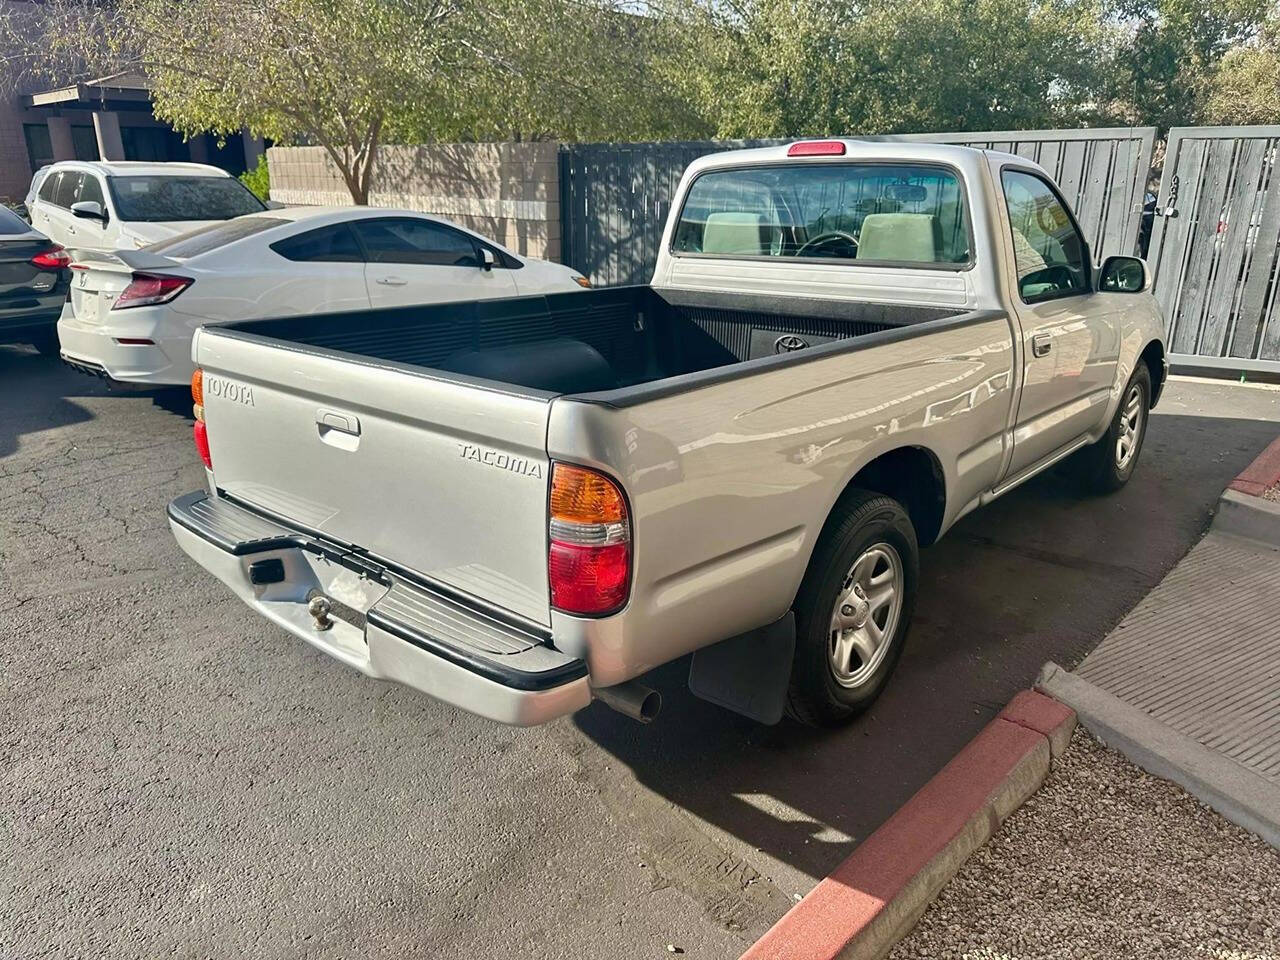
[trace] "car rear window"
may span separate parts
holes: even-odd
[[[200,228],[150,245],[146,249],[151,252],[178,259],[188,259],[215,250],[232,242],[270,230],[290,222],[281,218],[265,216],[247,216]]]
[[[25,234],[32,231],[32,226],[7,207],[0,206],[0,236],[11,236]]]
[[[239,181],[230,177],[204,176],[138,175],[109,177],[108,184],[118,216],[125,221],[157,222],[195,220],[223,220],[264,210],[264,205]]]
[[[715,170],[701,175],[691,185],[671,244],[674,253],[730,257],[807,258],[909,265],[928,264],[955,268],[970,262],[969,219],[960,177],[950,168],[925,164],[847,162],[841,163],[811,163]]]

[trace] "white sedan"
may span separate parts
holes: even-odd
[[[114,381],[154,386],[187,383],[195,370],[190,357],[192,335],[200,325],[266,317],[497,298],[576,290],[590,285],[579,273],[563,265],[516,255],[484,237],[443,220],[416,212],[360,207],[301,207],[266,211],[209,226],[141,249],[87,254],[72,266],[71,296],[57,325],[62,358],[73,367]]]

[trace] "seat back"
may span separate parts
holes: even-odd
[[[764,217],[760,214],[745,212],[716,212],[708,215],[703,234],[702,252],[714,254],[733,254],[760,255],[766,252],[763,240]]]
[[[936,262],[939,256],[940,234],[937,218],[930,214],[904,213],[867,214],[863,220],[859,239],[858,260],[870,260],[924,262]]]

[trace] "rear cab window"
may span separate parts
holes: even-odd
[[[792,258],[962,269],[971,263],[971,230],[965,191],[958,173],[948,167],[930,164],[866,162],[815,163],[708,170],[691,184],[673,236],[672,251],[675,255],[712,256],[736,258]]]
[[[223,220],[265,210],[265,206],[239,181],[230,177],[207,176],[141,175],[109,176],[107,182],[118,217],[124,221],[139,222],[166,222],[190,220]]]

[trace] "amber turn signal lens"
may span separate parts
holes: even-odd
[[[199,406],[203,406],[203,374],[201,369],[196,369],[192,375],[191,382],[191,392],[193,403]]]
[[[585,289],[591,289],[591,282],[584,276],[574,276],[573,279],[576,284]]]
[[[607,477],[593,471],[556,462],[553,466],[550,502],[550,515],[552,520],[597,524],[620,523],[626,519],[626,507],[620,491]]]

